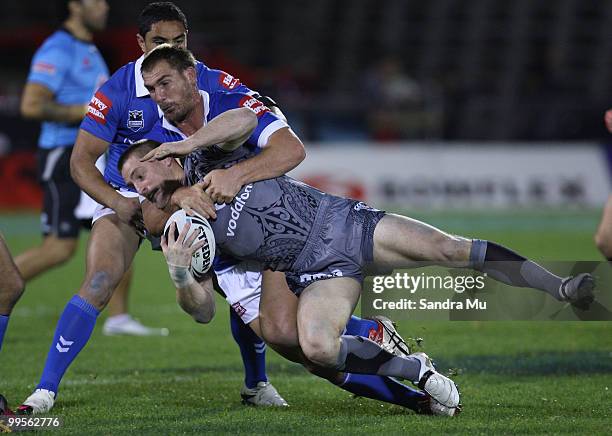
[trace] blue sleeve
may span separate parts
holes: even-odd
[[[239,93],[218,92],[211,95],[210,112],[209,120],[226,111],[237,108],[246,107],[250,109],[257,115],[258,121],[258,125],[247,141],[250,144],[261,148],[266,145],[270,136],[278,130],[283,128],[288,127],[287,123],[279,118],[269,110],[269,108],[256,98],[247,94]]]
[[[115,137],[124,111],[125,101],[124,101],[126,93],[121,91],[112,77],[98,89],[92,98],[88,106],[88,111],[86,116],[81,123],[80,128],[105,141],[111,143]]]
[[[219,70],[211,69],[200,63],[201,67],[199,70],[198,81],[201,89],[205,90],[211,94],[219,91],[244,93],[250,95],[258,95],[258,93],[250,89],[237,78],[223,71]]]
[[[44,43],[38,50],[33,57],[29,74],[27,80],[29,82],[42,84],[54,93],[58,91],[71,65],[72,60],[70,47],[61,45],[57,43]]]

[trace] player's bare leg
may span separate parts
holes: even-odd
[[[133,267],[130,266],[128,270],[123,276],[111,298],[108,305],[108,316],[110,317],[128,313],[128,300],[130,284],[133,278]]]
[[[46,271],[71,259],[76,251],[78,244],[78,238],[59,238],[54,235],[47,235],[40,246],[34,247],[19,255],[15,258],[15,262],[25,281],[27,281]]]
[[[595,242],[599,250],[608,261],[612,261],[612,194],[608,199],[604,209],[601,221],[595,235]]]
[[[0,349],[1,349],[5,332],[8,326],[9,316],[14,306],[22,294],[24,289],[24,282],[20,275],[3,238],[0,233]]]
[[[298,333],[300,344],[305,355],[309,360],[321,366],[351,373],[401,377],[415,382],[435,400],[447,408],[456,409],[459,405],[459,394],[455,385],[450,379],[436,372],[428,357],[422,353],[417,353],[404,357],[396,356],[369,339],[357,336],[343,335],[344,326],[357,303],[361,292],[361,286],[358,281],[347,277],[337,277],[312,283],[301,294],[298,306]]]
[[[20,275],[2,235],[0,234],[0,315],[6,315],[10,314],[15,304],[22,294],[24,289],[24,281]]]
[[[297,315],[298,299],[288,288],[283,272],[264,271],[262,274],[262,293],[260,302],[259,315],[258,321],[261,326],[261,337],[265,339],[267,343],[276,349],[287,348],[287,353],[291,354],[299,345],[297,330]],[[298,354],[294,354],[290,360],[298,363],[302,357]]]
[[[468,267],[484,272],[489,276],[503,283],[519,287],[527,287],[544,291],[558,300],[574,302],[593,300],[594,279],[590,274],[585,273],[572,277],[559,277],[532,261],[496,243],[477,239],[472,240],[448,234],[420,221],[398,215],[388,214],[381,219],[374,232],[374,259],[375,267],[393,268],[417,266],[426,263],[444,264],[455,267]]]
[[[40,381],[34,393],[15,411],[20,414],[47,413],[53,406],[61,379],[68,367],[88,342],[100,312],[108,303],[115,289],[130,265],[138,248],[139,238],[130,226],[121,222],[115,214],[102,217],[94,223],[87,248],[86,277],[77,295],[73,296],[66,306],[58,322],[52,344],[48,354]]]
[[[124,275],[130,267],[138,247],[139,238],[130,226],[120,221],[116,215],[107,215],[96,221],[91,233],[87,249],[86,276],[78,294],[97,309],[101,310],[105,308]]]

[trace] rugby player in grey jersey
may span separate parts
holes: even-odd
[[[506,284],[543,290],[558,300],[571,301],[591,296],[594,281],[590,274],[561,278],[506,248],[492,242],[469,239],[451,235],[419,221],[373,209],[360,202],[330,195],[288,177],[284,176],[245,185],[230,204],[218,206],[216,220],[210,222],[214,232],[217,246],[223,254],[239,259],[259,262],[262,269],[285,272],[290,289],[299,297],[297,312],[297,336],[301,351],[308,360],[321,367],[348,372],[402,377],[413,381],[444,406],[451,408],[459,406],[459,394],[452,380],[436,372],[426,356],[418,353],[405,357],[393,355],[368,339],[341,334],[360,297],[363,268],[371,267],[388,269],[412,267],[418,262],[438,263],[477,269]],[[249,153],[241,145],[231,151],[223,146],[203,143],[201,149],[187,158],[184,170],[172,157],[149,161],[146,155],[155,151],[156,143],[149,141],[130,148],[120,162],[121,172],[126,181],[159,207],[164,208],[176,186],[197,182],[204,173],[214,167],[211,157],[224,153],[224,162],[242,158]],[[198,284],[189,274],[190,255],[199,245],[191,246],[195,236],[188,237],[188,228],[183,228],[178,238],[171,236],[163,242],[164,253],[178,289],[180,305],[198,321],[208,322],[214,313],[212,280],[209,276]],[[249,131],[249,110],[234,109],[232,125],[239,129],[241,125],[237,120],[244,117],[243,129]],[[212,130],[225,124],[211,122],[205,128]],[[224,136],[210,135],[218,139]]]
[[[411,267],[420,262],[468,267],[485,272],[491,277],[510,285],[539,289],[562,301],[592,300],[593,278],[588,274],[562,278],[506,248],[492,242],[453,236],[419,221],[373,209],[360,202],[326,194],[287,176],[247,184],[240,189],[230,204],[219,206],[216,220],[211,222],[218,247],[223,254],[239,259],[260,262],[262,270],[284,271],[291,289],[300,298],[297,307],[288,308],[297,312],[297,334],[294,343],[308,360],[321,367],[346,372],[402,377],[416,383],[442,405],[452,409],[459,405],[459,393],[451,380],[435,371],[427,356],[419,353],[404,357],[393,355],[368,339],[341,334],[358,301],[361,291],[362,271],[367,267],[389,269]],[[202,118],[191,114],[201,104],[197,89],[190,89],[189,68],[179,69],[158,56],[155,62],[143,61],[143,77],[153,99],[167,107],[176,99],[184,113],[176,128],[191,130],[192,135],[179,142],[157,145],[150,142],[132,146],[119,163],[123,178],[163,210],[176,186],[198,182],[218,165],[224,167],[243,160],[248,153],[241,144],[249,137],[257,122],[255,112],[245,107],[225,111],[203,126]],[[187,228],[177,237],[164,241],[164,252],[179,293],[180,305],[196,319],[209,319],[214,312],[211,278],[196,283],[187,271],[194,237],[187,237]],[[188,156],[184,170],[172,157]],[[260,311],[264,311],[266,289],[264,285]]]

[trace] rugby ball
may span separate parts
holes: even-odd
[[[179,233],[187,221],[191,223],[189,231],[189,236],[194,231],[201,230],[199,235],[195,241],[207,240],[201,248],[194,252],[191,263],[190,272],[197,281],[201,280],[211,267],[215,256],[215,240],[212,228],[207,220],[198,214],[191,216],[187,215],[184,210],[180,209],[172,214],[165,224],[164,233],[167,239],[172,222],[176,222],[175,238],[177,238]]]

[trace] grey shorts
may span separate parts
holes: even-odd
[[[386,212],[369,207],[363,202],[332,196],[326,196],[322,201],[316,216],[312,232],[290,271],[286,273],[286,279],[291,290],[298,296],[308,285],[316,281],[337,277],[352,277],[361,283],[363,279],[362,268],[373,260],[373,239],[376,226]]]

